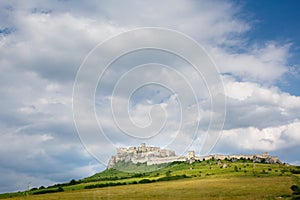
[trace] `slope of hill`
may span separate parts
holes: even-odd
[[[100,197],[114,199],[120,199],[126,195],[126,197],[137,198],[144,196],[150,199],[155,199],[159,198],[166,199],[170,199],[175,197],[183,199],[201,199],[230,199],[234,198],[247,199],[255,197],[255,199],[297,198],[297,189],[300,185],[300,167],[292,166],[281,164],[255,163],[251,160],[241,159],[233,161],[227,160],[212,160],[198,161],[193,163],[181,162],[174,162],[168,165],[156,165],[148,166],[144,164],[122,165],[128,171],[135,170],[137,173],[120,171],[115,169],[107,169],[90,177],[80,180],[72,180],[68,183],[58,184],[44,188],[33,188],[29,191],[14,193],[0,195],[1,198],[15,197],[12,199],[19,199],[24,196],[29,195],[31,199],[49,199],[59,197],[63,199],[84,199],[95,198],[95,195]],[[143,172],[147,167],[151,167],[153,171],[147,170]],[[294,195],[291,188],[294,184]],[[187,198],[182,194],[188,194]],[[153,170],[155,166],[158,170]]]

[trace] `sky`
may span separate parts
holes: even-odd
[[[86,177],[103,170],[115,147],[139,145],[142,141],[150,145],[174,149],[179,155],[189,149],[194,150],[199,154],[207,132],[218,135],[218,139],[211,146],[210,154],[247,154],[267,152],[278,157],[284,162],[300,166],[300,65],[300,18],[299,14],[300,4],[298,0],[282,1],[243,1],[237,0],[201,1],[125,1],[88,1],[54,0],[36,1],[2,0],[0,4],[0,138],[0,193],[6,192],[24,190],[28,187],[44,186]],[[174,46],[180,49],[185,43],[178,44],[181,37],[191,38],[199,44],[216,66],[217,74],[201,77],[188,62],[169,52],[152,49],[144,49],[121,56],[113,62],[98,81],[93,95],[82,89],[90,83],[98,72],[96,68],[84,73],[84,67],[95,59],[107,58],[112,52],[138,44],[138,39],[113,43],[112,37],[122,38],[126,31],[138,30],[143,27],[159,27],[180,35],[178,40],[171,40],[172,34],[165,41],[173,41]],[[217,86],[211,81],[215,77],[221,85],[222,93],[221,101],[214,96],[214,90],[208,90]],[[94,108],[96,113],[92,113],[101,129],[98,133],[95,124],[91,124],[88,108]],[[145,42],[155,42],[156,36],[151,34],[146,37]],[[99,44],[107,44],[105,51],[98,51]],[[217,116],[218,123],[209,123],[213,116]],[[188,55],[199,56],[198,54],[187,49]],[[99,53],[93,57],[92,49]]]

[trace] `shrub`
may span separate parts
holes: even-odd
[[[297,185],[293,185],[292,184],[291,189],[293,192],[293,194],[298,195],[300,194],[300,189]]]
[[[146,183],[151,183],[152,181],[148,179],[143,179],[138,182],[139,183],[143,184]]]
[[[76,180],[72,179],[69,183],[69,185],[73,185],[77,184]]]
[[[144,175],[140,173],[136,173],[138,174],[135,174],[131,177],[142,177]]]
[[[262,174],[267,174],[269,173],[264,170],[266,169],[263,169],[261,173]]]
[[[291,171],[290,169],[291,173],[296,174],[300,174],[300,170],[298,169],[291,169]]]
[[[165,174],[167,177],[170,176],[171,176],[171,171],[167,171]]]
[[[288,198],[292,196],[289,194],[284,194],[280,196],[283,198]]]
[[[234,169],[235,170],[233,171],[238,172],[238,168],[235,164]]]
[[[41,194],[54,193],[59,192],[63,192],[64,190],[61,186],[56,189],[49,189],[45,190],[37,191],[33,193],[34,195]]]
[[[157,181],[164,181],[177,180],[186,178],[190,178],[190,177],[184,174],[182,175],[178,175],[174,176],[164,177],[157,179]]]
[[[58,187],[57,192],[63,192],[65,190],[61,187],[62,186]]]

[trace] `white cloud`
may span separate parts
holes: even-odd
[[[227,96],[227,115],[226,119],[225,128],[228,129],[240,127],[248,127],[253,126],[262,129],[271,126],[288,124],[296,119],[300,119],[300,98],[281,91],[276,87],[270,87],[264,86],[258,83],[248,82],[238,82],[234,80],[229,78],[224,78],[225,88],[225,92]]]
[[[295,161],[290,164],[297,166],[300,166],[300,161]]]
[[[296,146],[300,143],[300,136],[297,131],[300,127],[300,122],[298,120],[286,125],[270,127],[262,129],[259,129],[255,127],[252,127],[233,129],[223,131],[223,134],[220,142],[225,146],[228,145],[234,146],[238,149],[242,150],[261,151],[273,151],[282,149],[289,148]]]
[[[280,45],[273,42],[271,44],[270,42],[262,45],[258,45],[246,49],[245,52],[240,52],[235,53],[218,48],[212,48],[211,51],[214,60],[220,69],[222,73],[228,73],[241,79],[245,81],[266,82],[273,82],[281,77],[285,73],[288,71],[287,60],[288,60],[289,44],[284,45]]]

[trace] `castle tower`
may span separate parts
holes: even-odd
[[[193,151],[188,151],[188,159],[194,158],[195,156],[195,152]]]

